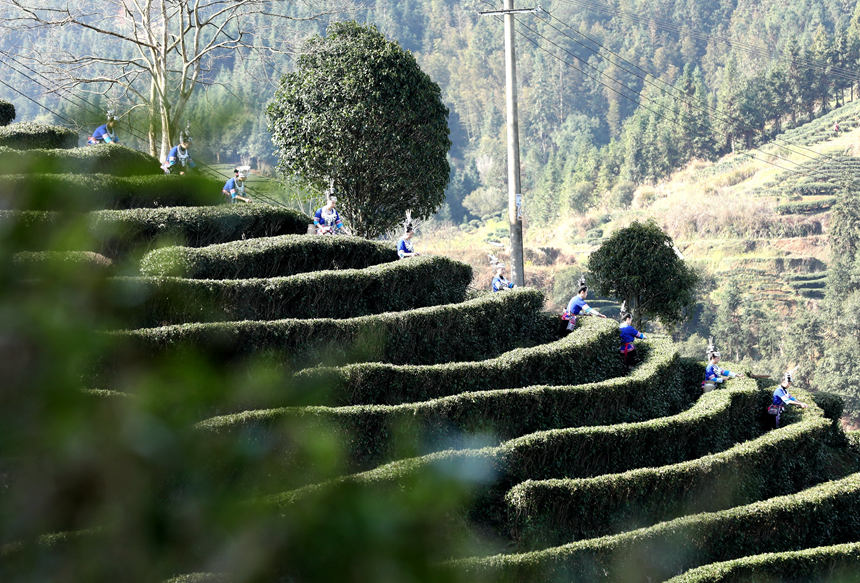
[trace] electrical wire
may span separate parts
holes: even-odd
[[[67,118],[50,108],[36,101],[22,92],[16,88],[10,85],[2,79],[0,79],[0,83],[1,83],[8,88],[42,108],[48,111],[54,115],[58,118],[63,120],[75,127],[77,127],[76,124]]]
[[[34,100],[22,92],[0,79],[1,83],[22,96],[66,122],[76,129],[80,128],[78,124],[52,109]],[[50,88],[12,65],[7,61],[0,61],[6,67],[16,72],[36,85],[48,91]],[[267,195],[254,191],[250,192],[255,199],[259,199],[272,205],[288,208],[285,204]],[[49,81],[45,75],[36,71],[22,63],[10,55],[3,53],[2,58],[11,60]],[[219,172],[209,165],[201,161],[198,165],[208,170],[212,178],[224,178]],[[99,106],[81,97],[68,92],[76,99],[93,107],[97,112],[102,113]],[[57,93],[58,98],[66,101],[77,107],[82,107],[80,103],[75,103],[70,97]],[[142,141],[146,141],[145,137],[135,132],[134,128],[128,127],[128,133]]]
[[[519,28],[526,28],[550,44],[567,53],[590,68],[597,70],[600,75],[607,77],[630,92],[636,93],[638,97],[632,97],[603,82],[595,76],[543,47],[533,38],[518,30],[518,34],[531,43],[537,48],[596,82],[600,85],[639,106],[662,119],[669,120],[666,113],[652,109],[642,103],[643,99],[655,104],[658,108],[667,109],[663,105],[650,98],[640,96],[635,90],[628,87],[618,80],[607,75],[586,62],[582,58],[566,49],[527,25],[521,23]],[[788,168],[764,158],[757,157],[754,152],[767,156],[774,156],[757,148],[752,148],[747,153],[751,158],[775,167],[791,174],[813,177],[811,175],[797,169]],[[788,160],[792,164],[801,167],[798,163]],[[484,0],[486,4],[490,4],[489,0]],[[496,18],[501,21],[501,16]]]
[[[654,104],[661,109],[667,109],[664,105],[648,97],[642,96],[634,89],[627,86],[621,81],[612,77],[590,64],[583,58],[548,38],[535,29],[521,22],[520,27],[528,30],[542,39],[581,62],[587,67],[596,71],[598,75],[605,77],[637,96],[632,97],[606,84],[596,77],[541,46],[538,42],[518,29],[518,34],[530,42],[537,48],[545,52],[554,58],[576,70],[609,90],[641,107],[662,119],[668,119],[665,113],[653,109],[643,104],[642,99]],[[823,178],[822,181],[833,183],[839,186],[845,186],[840,183],[834,183],[832,178],[822,173],[813,172],[809,173],[797,162],[772,153],[765,152],[756,146],[746,152],[751,158],[780,169],[791,174],[804,176],[810,178]],[[795,165],[797,169],[789,168],[775,163],[768,159],[756,156],[755,152],[768,157],[774,157]],[[493,6],[491,0],[484,0],[484,3]],[[497,20],[501,21],[503,17],[495,16]],[[594,50],[589,51],[597,55]]]
[[[763,137],[768,138],[763,130],[749,125],[717,108],[699,106],[696,102],[689,101],[684,93],[666,82],[652,76],[646,71],[587,35],[578,31],[568,24],[549,13],[547,13],[552,19],[561,23],[596,46],[618,59],[645,74],[641,75],[608,58],[604,58],[624,71],[640,79],[646,84],[656,88],[665,94],[670,93],[672,97],[681,101],[690,107],[710,115],[716,112],[718,121],[729,121],[750,132],[759,134]],[[779,137],[771,140],[793,153],[815,161],[825,158],[833,160],[830,156],[815,151],[810,148],[781,141]],[[596,55],[601,56],[599,51],[592,49],[552,24],[547,24],[554,30]],[[775,154],[771,154],[785,160],[789,160]],[[648,77],[652,77],[655,81],[650,81]],[[661,86],[666,87],[665,91]]]
[[[649,26],[653,25],[657,28],[706,41],[717,39],[732,47],[736,47],[752,54],[772,60],[776,58],[767,50],[742,41],[733,40],[727,37],[712,33],[708,34],[697,32],[691,29],[686,29],[668,20],[652,16],[642,17],[633,13],[610,7],[596,2],[584,0],[557,0],[564,3],[592,9],[615,16],[627,19],[635,23]],[[816,59],[799,58],[794,62],[804,69],[818,69],[826,71],[838,77],[854,81],[858,81],[858,72],[852,69],[833,65]]]

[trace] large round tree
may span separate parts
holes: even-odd
[[[686,309],[695,303],[695,290],[699,279],[694,270],[687,265],[675,248],[672,239],[653,222],[636,222],[614,233],[589,257],[588,266],[591,276],[591,283],[599,293],[625,301],[634,318],[634,325],[640,327],[643,319],[656,317],[666,324],[676,323],[683,319]]]
[[[448,111],[442,101],[439,86],[421,71],[413,55],[387,39],[374,27],[345,22],[330,25],[326,38],[314,37],[306,43],[295,72],[285,75],[267,111],[269,127],[278,150],[280,170],[286,174],[299,175],[325,189],[331,182],[338,199],[338,206],[354,234],[376,236],[403,222],[407,209],[414,218],[426,218],[442,204],[450,170],[446,157],[450,144],[447,121]]]

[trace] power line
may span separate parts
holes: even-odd
[[[662,119],[667,119],[666,114],[648,107],[642,103],[643,99],[654,104],[661,109],[665,109],[664,105],[648,97],[642,96],[634,89],[629,87],[619,80],[614,78],[590,64],[581,57],[543,35],[537,30],[521,23],[521,28],[526,28],[547,42],[581,62],[587,67],[596,71],[598,75],[609,79],[637,96],[631,97],[609,85],[570,62],[563,59],[541,47],[539,43],[521,31],[520,34],[539,49],[544,51],[554,58],[580,72],[587,77],[592,79],[602,86]],[[795,175],[800,175],[812,178],[824,178],[825,182],[832,182],[829,176],[822,173],[816,176],[815,171],[811,174],[801,170],[788,168],[764,158],[757,157],[754,152],[758,152],[765,156],[781,159],[802,169],[799,163],[775,154],[768,153],[754,146],[746,152],[751,158],[770,165]],[[493,5],[489,0],[484,0],[484,4]],[[594,49],[588,49],[594,54]],[[838,182],[836,186],[843,186]]]
[[[11,86],[7,82],[0,78],[0,83],[1,83],[8,88],[42,108],[48,111],[57,117],[57,118],[62,119],[71,125],[77,127],[75,123],[50,108],[36,101],[22,92],[16,88]]]
[[[645,75],[641,75],[624,67],[615,61],[608,58],[606,59],[626,72],[640,79],[645,83],[653,87],[657,84],[665,86],[667,90],[657,87],[662,93],[672,92],[671,97],[680,100],[690,107],[708,114],[718,113],[720,121],[730,121],[751,132],[758,133],[763,137],[767,137],[763,129],[753,127],[723,111],[718,108],[704,107],[688,100],[684,93],[670,84],[655,77],[653,82],[649,80],[650,74],[640,67],[621,56],[587,35],[578,31],[568,24],[549,13],[547,13],[552,19],[559,22],[587,40],[635,69],[642,71]],[[779,138],[774,137],[772,141],[797,154],[813,160],[819,160],[823,158],[832,159],[831,157],[800,145],[800,146],[786,142],[781,142]],[[549,23],[548,26],[596,55],[601,56],[597,50],[592,49],[563,31]],[[776,154],[770,154],[776,157],[794,163],[796,163]]]
[[[519,31],[520,35],[533,44],[539,49],[595,81],[602,86],[652,113],[662,119],[667,119],[666,114],[646,106],[640,101],[644,99],[655,104],[664,109],[663,105],[647,97],[641,97],[633,98],[603,82],[589,73],[540,46],[536,40]],[[520,26],[526,28],[547,42],[572,56],[590,68],[595,68],[579,57],[546,37],[536,30],[525,25]],[[782,166],[766,159],[757,157],[753,152],[749,150],[748,155],[754,159],[793,174],[813,177],[804,172]],[[606,76],[629,91],[636,92],[617,80],[599,71],[601,75]],[[756,148],[751,149],[767,156],[774,156]],[[799,167],[798,163],[789,160],[787,161]]]
[[[590,2],[586,0],[558,0],[565,3],[593,9],[598,11],[630,20],[635,23],[650,26],[652,21],[657,28],[707,41],[715,38],[731,46],[736,47],[752,54],[773,60],[774,56],[766,50],[751,44],[731,39],[714,33],[706,34],[697,32],[691,29],[686,29],[670,21],[652,16],[644,18],[633,13],[617,9],[595,2]],[[849,68],[845,68],[833,65],[818,60],[799,57],[795,62],[803,69],[820,69],[833,73],[838,77],[854,81],[858,80],[857,72]]]
[[[22,96],[55,115],[56,117],[65,121],[75,128],[80,127],[76,123],[55,111],[37,102],[31,98],[0,79],[2,83]],[[40,87],[50,91],[50,88],[37,80],[16,68],[7,62],[3,62],[3,65],[11,69]],[[275,206],[288,206],[270,197],[259,192],[253,194],[253,196]],[[224,178],[220,173],[209,165],[201,161],[199,164],[210,172],[212,177],[217,178]],[[16,63],[24,67],[43,78],[49,80],[46,76],[21,63],[16,59],[7,54],[2,55],[7,59],[11,59]],[[95,108],[101,113],[99,106],[79,96],[68,93],[80,101],[86,103]],[[71,98],[59,93],[58,97],[80,108],[82,104],[73,102]],[[133,128],[129,127],[129,133],[133,136],[145,142],[146,138],[135,132]]]
[[[266,202],[275,206],[279,206],[285,208],[289,208],[289,206],[274,198],[259,192],[255,192],[246,184],[246,189],[252,194],[254,198]],[[26,78],[49,91],[53,90],[35,80],[30,76],[11,66],[7,63],[5,64]],[[209,165],[203,162],[199,162],[199,165],[209,170],[214,177],[221,178],[225,177]],[[33,69],[13,58],[15,62],[50,82],[50,80],[44,74]],[[90,102],[67,91],[71,95],[90,105],[101,113],[101,108],[97,105]],[[143,141],[148,139],[136,133],[132,127],[129,127],[129,133],[135,137]],[[307,189],[312,191],[319,196],[324,195],[320,191],[311,184],[306,184]],[[70,98],[58,93],[59,98],[73,103]],[[63,117],[73,126],[78,127],[75,123]],[[2,56],[9,58],[12,56],[5,52]],[[58,118],[62,116],[52,111]],[[81,104],[73,104],[79,107]],[[399,167],[404,168],[403,163]],[[41,104],[36,103],[42,108]]]

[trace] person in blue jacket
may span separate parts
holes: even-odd
[[[118,144],[119,140],[114,131],[117,122],[113,116],[109,116],[107,122],[96,129],[90,138],[88,138],[87,143],[89,145],[104,143],[113,143]]]
[[[172,148],[169,152],[163,167],[166,173],[183,175],[191,169],[196,168],[196,165],[191,158],[189,150],[192,142],[192,138],[184,133],[180,135],[180,143]]]
[[[492,281],[492,291],[497,292],[514,288],[515,284],[507,280],[505,276],[505,267],[502,265],[498,265],[495,276]]]
[[[727,369],[723,369],[719,364],[721,354],[717,351],[713,351],[709,357],[709,363],[706,368],[705,375],[705,380],[703,383],[703,388],[705,392],[712,390],[718,385],[722,384],[725,380],[745,375],[741,374],[736,374]]]
[[[234,169],[234,177],[228,180],[222,189],[222,193],[228,201],[232,203],[239,202],[251,202],[250,197],[247,197],[245,191],[245,182],[247,174],[250,169],[248,166],[242,166]]]
[[[403,237],[398,241],[397,248],[397,252],[400,259],[421,255],[420,253],[414,250],[414,246],[412,242],[412,238],[414,234],[412,226],[407,226]]]
[[[566,331],[571,331],[575,328],[576,319],[580,314],[597,316],[603,318],[607,318],[597,310],[590,307],[585,301],[588,291],[587,286],[582,285],[576,295],[571,298],[566,309],[561,315],[562,320],[568,321]]]
[[[632,314],[628,313],[624,313],[621,317],[621,323],[619,329],[620,339],[621,343],[620,348],[620,353],[623,361],[626,366],[631,367],[635,361],[635,352],[634,339],[646,339],[645,335],[637,330],[632,325]]]
[[[337,196],[330,196],[327,201],[326,205],[316,211],[314,217],[314,224],[317,230],[317,234],[338,234],[343,227],[343,223],[335,207],[337,200]]]
[[[808,405],[798,400],[787,391],[792,383],[792,376],[791,371],[785,373],[782,383],[774,390],[772,404],[768,407],[768,412],[775,416],[775,428],[779,428],[781,415],[786,405],[795,405],[805,409]]]

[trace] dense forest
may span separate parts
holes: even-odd
[[[541,11],[517,16],[523,189],[529,193],[528,217],[542,221],[557,216],[560,209],[583,208],[610,193],[612,202],[623,205],[632,195],[631,185],[656,180],[693,157],[714,158],[735,148],[748,148],[849,98],[856,89],[860,33],[860,8],[841,0],[774,2],[728,1],[621,1],[555,0],[543,3]],[[328,19],[354,18],[370,23],[414,53],[423,69],[440,85],[450,112],[452,174],[443,215],[457,221],[480,216],[500,207],[504,190],[504,84],[502,24],[498,17],[478,14],[499,7],[488,0],[474,2],[378,0],[310,22],[295,21],[265,28],[266,37],[257,41],[284,49],[265,61],[239,51],[212,59],[179,124],[192,127],[198,152],[211,160],[274,162],[273,148],[267,134],[263,112],[281,73],[293,70],[293,57],[303,38],[324,32]],[[82,128],[97,123],[105,107],[128,111],[136,104],[115,94],[91,95],[84,101],[63,95],[44,96],[46,81],[29,70],[16,54],[47,47],[91,46],[107,58],[116,47],[109,39],[57,31],[21,30],[4,35],[0,49],[15,86],[69,120],[82,121]],[[23,120],[47,113],[17,94],[9,93]],[[138,109],[123,118],[127,135],[140,136],[145,123]],[[297,17],[311,9],[296,7]]]

